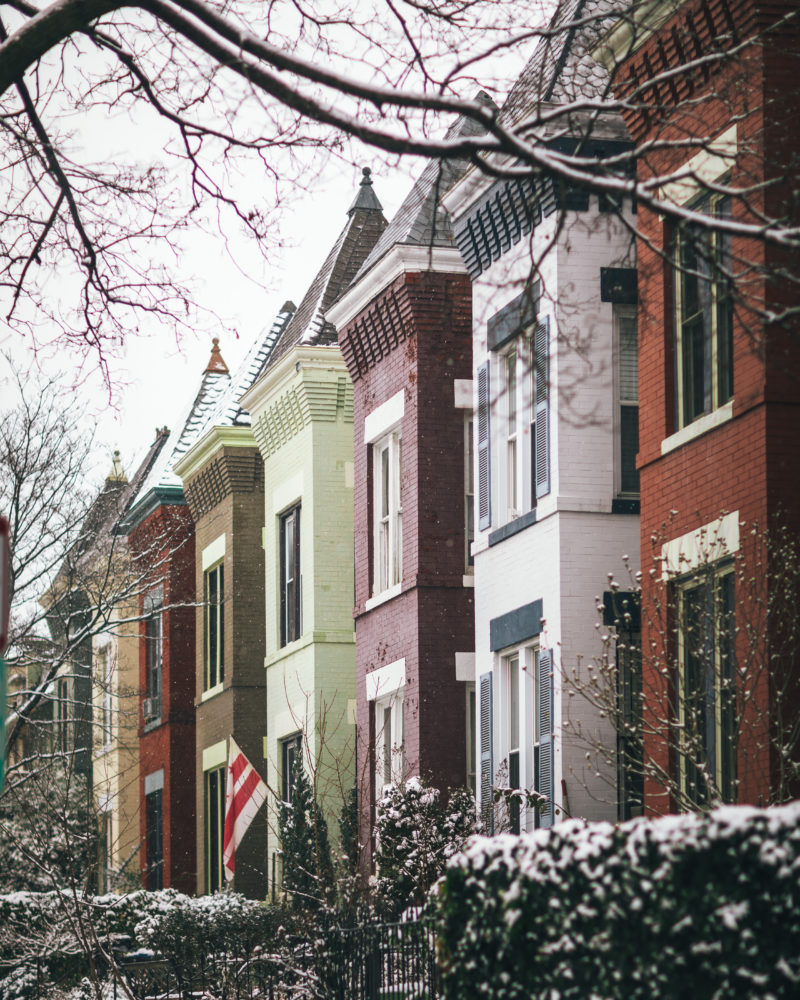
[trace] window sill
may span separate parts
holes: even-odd
[[[462,578],[462,586],[465,588],[474,588],[475,582],[474,573],[469,575],[464,575]]]
[[[204,702],[214,697],[222,692],[224,687],[224,682],[220,682],[215,686],[204,691],[201,696],[201,702]]]
[[[402,590],[402,583],[398,583],[368,599],[365,603],[365,611],[370,611],[382,604],[394,598],[400,594]]]
[[[715,410],[698,418],[678,431],[663,440],[661,444],[661,452],[662,456],[686,444],[730,420],[733,415],[733,398]]]
[[[518,517],[492,532],[488,535],[488,544],[490,548],[496,545],[508,538],[524,530],[531,525],[536,523],[536,508]]]
[[[143,729],[144,733],[148,733],[152,731],[161,726],[162,722],[162,718],[158,717],[150,720],[144,723]]]

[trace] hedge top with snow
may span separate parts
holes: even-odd
[[[634,820],[620,825],[571,821],[528,835],[473,839],[464,853],[452,860],[441,884],[437,905],[441,921],[440,949],[446,998],[487,997],[493,1000],[643,998],[797,997],[800,993],[800,802],[777,808],[721,807],[708,814]]]

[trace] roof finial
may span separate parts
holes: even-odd
[[[106,482],[117,482],[124,483],[128,481],[124,471],[119,450],[114,450],[113,455],[112,466],[106,478]]]
[[[221,355],[219,347],[219,339],[215,336],[212,340],[211,356],[204,373],[218,373],[229,374],[229,370]]]
[[[353,202],[347,214],[350,215],[358,209],[369,211],[382,211],[382,207],[373,189],[371,175],[371,169],[368,167],[363,167],[359,189]]]

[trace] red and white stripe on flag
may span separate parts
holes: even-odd
[[[227,881],[233,880],[235,869],[235,852],[244,835],[267,796],[268,788],[231,736],[229,747],[223,849],[223,862]]]

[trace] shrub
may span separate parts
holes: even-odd
[[[445,998],[485,997],[493,1000],[643,998],[797,997],[800,991],[800,803],[778,808],[722,807],[707,815],[640,819],[618,826],[567,821],[552,829],[518,837],[477,838],[449,866],[437,900]]]
[[[376,894],[379,907],[388,918],[397,918],[408,906],[424,904],[431,888],[443,873],[448,859],[462,849],[468,837],[477,831],[477,821],[473,796],[465,790],[451,791],[447,807],[442,807],[439,789],[427,785],[415,776],[403,784],[386,786],[377,807],[376,825],[377,841],[377,865]]]

